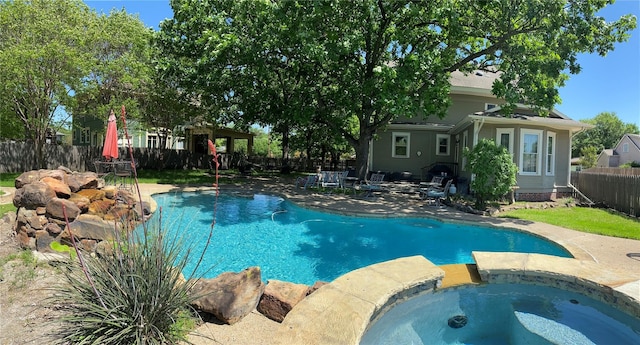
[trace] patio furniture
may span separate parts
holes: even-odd
[[[298,177],[295,184],[296,188],[302,188],[306,190],[306,189],[317,186],[319,179],[318,175],[316,174],[311,174],[305,177]]]
[[[420,197],[422,200],[433,201],[435,202],[435,205],[439,207],[441,205],[441,201],[447,199],[449,196],[449,190],[453,179],[449,179],[443,188],[436,187],[422,188],[420,190]]]
[[[379,192],[383,190],[383,186],[382,184],[384,180],[385,174],[383,173],[373,173],[369,179],[364,181],[364,184],[360,184],[360,189],[365,191],[364,197],[369,197],[373,196],[375,192]]]
[[[116,179],[116,183],[120,189],[133,190],[133,186],[132,179],[133,172],[132,161],[117,161],[113,163],[114,169],[114,174]]]
[[[94,164],[95,171],[99,179],[103,179],[106,185],[111,184],[108,182],[114,183],[115,179],[114,174],[114,163],[110,161],[102,161],[98,160],[93,162]]]
[[[334,189],[342,187],[342,181],[341,183],[343,172],[339,171],[321,171],[321,177],[319,183],[320,187],[325,188],[330,188]]]

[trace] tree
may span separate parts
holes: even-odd
[[[36,150],[34,166],[47,167],[43,149],[48,131],[55,131],[54,122],[64,123],[70,115],[106,115],[109,107],[122,104],[135,104],[131,97],[139,84],[146,60],[144,55],[148,46],[148,31],[139,20],[121,11],[115,11],[109,16],[100,16],[79,0],[15,0],[0,2],[0,84],[0,107],[4,123],[5,115],[13,117],[6,123],[14,123],[17,118],[23,127],[25,139],[33,141]]]
[[[624,123],[617,117],[616,113],[604,112],[591,119],[582,120],[582,122],[594,125],[594,128],[587,130],[576,135],[572,142],[572,156],[577,157],[581,155],[586,147],[593,147],[598,153],[605,149],[610,149],[615,147],[624,134],[640,134],[640,131],[635,123]]]
[[[22,124],[26,138],[34,141],[36,162],[37,167],[44,167],[44,146],[47,133],[54,117],[61,111],[60,107],[69,101],[71,91],[76,89],[82,77],[86,75],[91,57],[88,38],[94,35],[92,22],[95,18],[80,0],[37,0],[33,1],[17,0],[0,2],[0,65],[4,67],[0,71],[0,109],[8,109]]]
[[[477,0],[428,2],[388,0],[327,1],[205,1],[197,4],[184,0],[171,2],[175,15],[171,23],[161,28],[166,53],[174,56],[176,66],[204,77],[186,80],[202,90],[211,90],[225,82],[228,97],[238,96],[240,109],[253,109],[258,94],[272,107],[267,121],[290,123],[309,117],[299,115],[307,114],[343,136],[355,149],[358,175],[363,178],[368,170],[369,146],[375,132],[398,118],[445,116],[449,103],[449,73],[458,70],[468,72],[477,69],[500,74],[493,86],[493,93],[507,102],[506,112],[518,102],[528,103],[545,113],[559,101],[558,89],[568,77],[563,71],[577,73],[581,70],[576,58],[578,53],[596,52],[602,55],[613,49],[615,42],[626,41],[629,31],[635,27],[635,16],[625,16],[614,22],[607,22],[595,13],[606,5],[602,0],[566,1]],[[270,88],[274,93],[261,89],[261,80],[267,85],[297,86],[287,103],[273,100],[285,94],[284,89]],[[233,77],[254,71],[260,71],[255,80]],[[257,91],[252,98],[241,92],[254,87]],[[287,111],[272,108],[284,104]],[[357,124],[353,132],[352,121]]]
[[[588,168],[595,167],[597,163],[598,155],[601,150],[598,150],[596,147],[592,146],[584,146],[581,150],[580,160],[580,164],[583,168],[587,169]]]
[[[481,210],[485,208],[487,202],[491,201],[495,201],[507,194],[516,183],[516,174],[518,170],[508,149],[503,146],[496,145],[494,141],[486,139],[482,139],[470,150],[466,148],[464,153],[468,160],[468,166],[474,177],[471,183],[471,188],[476,199],[475,207]]]

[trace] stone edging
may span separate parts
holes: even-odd
[[[416,295],[431,292],[439,288],[445,273],[422,256],[412,256],[372,265],[347,273],[321,288],[294,307],[283,321],[274,337],[273,345],[298,344],[358,344],[370,324],[394,305]],[[636,317],[640,317],[640,281],[632,281],[617,273],[606,269],[593,262],[539,254],[472,252],[482,280],[489,283],[517,283],[545,285],[580,293],[614,306]]]

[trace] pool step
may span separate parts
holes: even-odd
[[[448,265],[441,265],[437,267],[441,268],[445,273],[444,277],[442,280],[442,284],[439,288],[445,288],[459,285],[472,284],[478,284],[482,282],[479,274],[477,269],[477,265],[473,264],[452,264]]]
[[[542,338],[550,344],[567,344],[596,345],[593,342],[580,332],[558,322],[535,314],[518,311],[514,311],[515,318],[526,330]],[[518,341],[518,344],[527,344],[527,342],[522,343]],[[541,344],[538,342],[534,342],[530,344]]]

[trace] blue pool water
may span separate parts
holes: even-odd
[[[580,294],[545,286],[517,284],[489,284],[479,286],[447,289],[415,297],[392,308],[372,324],[361,340],[361,345],[402,344],[457,345],[467,344],[482,345],[550,345],[554,344],[589,345],[599,344],[608,345],[634,345],[640,343],[640,320],[603,303]],[[449,319],[461,315],[466,323],[453,324],[458,328],[451,327]]]
[[[375,218],[353,217],[324,213],[299,207],[279,197],[257,194],[252,197],[233,196],[222,194],[218,201],[216,222],[211,242],[197,276],[214,277],[223,272],[230,271],[237,272],[251,266],[260,266],[263,280],[275,279],[311,285],[316,281],[330,281],[347,272],[379,262],[412,255],[423,255],[435,264],[472,263],[471,251],[533,252],[566,257],[571,257],[567,251],[552,242],[522,232],[480,227],[419,218]],[[153,197],[162,209],[162,225],[168,232],[167,237],[183,238],[198,254],[204,249],[213,216],[215,194],[211,192],[192,192],[194,193],[162,194]],[[194,263],[184,272],[188,275],[192,271],[199,255],[192,255]],[[156,212],[153,217],[157,219],[160,212]]]

